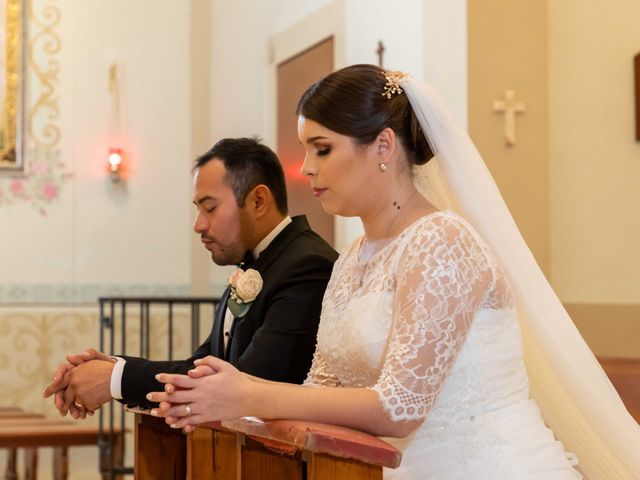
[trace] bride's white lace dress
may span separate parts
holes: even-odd
[[[426,419],[422,426],[406,439],[385,439],[403,451],[402,465],[396,470],[385,470],[385,479],[483,479],[572,479],[581,478],[573,469],[561,445],[545,426],[535,403],[530,398],[519,327],[509,285],[488,248],[472,227],[452,212],[437,212],[419,219],[365,262],[358,260],[363,238],[351,244],[336,262],[324,299],[316,352],[306,384],[370,388],[377,392],[388,415],[395,421]]]

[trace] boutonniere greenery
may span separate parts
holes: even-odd
[[[245,271],[241,269],[236,269],[229,278],[229,283],[231,290],[227,305],[234,317],[238,318],[246,315],[252,303],[260,292],[263,285],[263,281],[261,275],[257,270],[249,268]]]

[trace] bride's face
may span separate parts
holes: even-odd
[[[309,178],[313,195],[321,201],[324,209],[328,214],[346,216],[361,216],[375,199],[380,176],[372,146],[363,147],[357,146],[351,137],[337,133],[312,120],[299,116],[298,123],[298,137],[306,152],[301,173]]]

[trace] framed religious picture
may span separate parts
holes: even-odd
[[[24,122],[25,84],[26,18],[26,11],[28,0],[0,0],[0,172],[18,172],[24,170],[24,139],[25,133]]]

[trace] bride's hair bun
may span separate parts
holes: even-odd
[[[384,128],[391,128],[399,139],[411,164],[421,165],[426,163],[434,156],[406,95],[402,92],[395,91],[390,95],[384,95],[388,90],[386,72],[374,65],[359,64],[347,67],[330,74],[311,86],[300,99],[296,113],[314,121],[335,132],[352,137],[360,146],[370,145]]]

